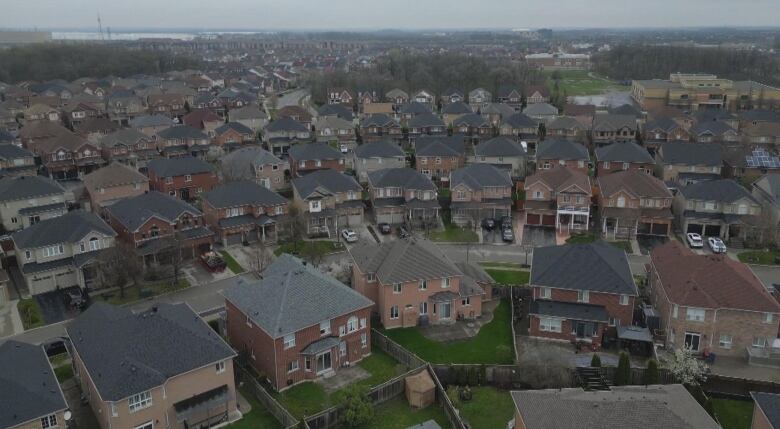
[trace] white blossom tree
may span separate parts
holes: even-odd
[[[675,349],[673,358],[668,365],[670,370],[682,384],[696,386],[701,384],[706,380],[708,368],[704,362],[695,357],[691,349],[687,347]]]

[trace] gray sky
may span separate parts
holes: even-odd
[[[96,28],[96,14],[100,13],[104,26],[115,28],[199,28],[284,29],[303,30],[308,29],[443,28],[636,27],[744,26],[777,26],[780,15],[780,0],[389,0],[91,0],[1,0],[0,28]]]

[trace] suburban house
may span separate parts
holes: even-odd
[[[342,368],[352,366],[371,354],[371,334],[370,317],[372,302],[354,290],[309,264],[285,253],[264,270],[260,278],[236,277],[224,291],[227,322],[227,335],[232,347],[246,356],[247,362],[279,392],[299,383],[332,376]]]
[[[400,168],[406,166],[406,153],[396,144],[387,140],[381,140],[360,144],[354,151],[353,167],[360,182],[366,182],[370,173],[378,170],[390,168]]]
[[[187,101],[182,94],[174,93],[161,93],[157,94],[150,94],[147,98],[147,104],[149,112],[155,114],[162,114],[171,117],[180,117],[186,114],[185,106],[184,106]]]
[[[678,142],[661,143],[655,156],[659,171],[655,173],[667,183],[678,183],[683,186],[692,183],[720,178],[723,162],[722,147],[717,144],[686,143]]]
[[[450,185],[451,193],[451,214],[452,222],[460,226],[479,224],[483,218],[499,219],[505,216],[511,216],[513,183],[508,171],[500,169],[492,165],[479,163],[468,165],[451,173]]]
[[[84,288],[99,285],[94,266],[99,251],[113,246],[116,233],[99,217],[93,213],[77,210],[56,217],[43,220],[20,231],[15,232],[11,237],[13,241],[18,265],[30,293],[34,295],[74,286]]]
[[[214,135],[213,142],[224,150],[229,151],[235,150],[242,145],[251,143],[255,141],[256,134],[253,130],[238,122],[228,122],[220,126],[214,130],[213,135]]]
[[[320,118],[315,124],[316,142],[329,143],[334,142],[341,145],[348,145],[343,148],[354,146],[356,138],[355,129],[354,125],[349,121],[333,116]]]
[[[482,88],[477,88],[468,92],[468,102],[471,107],[474,111],[478,110],[486,104],[492,102],[493,98],[492,93]]]
[[[276,116],[277,120],[282,119],[291,119],[310,130],[313,123],[313,116],[308,110],[301,106],[295,105],[288,105],[277,109]]]
[[[214,239],[214,233],[205,225],[202,212],[184,201],[159,192],[151,191],[148,193],[118,201],[107,208],[107,213],[110,225],[117,232],[119,240],[134,245],[137,251],[147,264],[157,262],[158,254],[168,252],[177,244],[183,257],[193,257],[210,249]]]
[[[477,139],[477,138],[482,139],[491,137],[493,132],[493,128],[490,122],[481,115],[476,113],[469,113],[459,117],[452,122],[453,130],[454,134],[459,134]]]
[[[638,126],[636,117],[631,115],[615,114],[605,114],[597,113],[593,121],[591,136],[594,145],[597,146],[618,142],[628,142],[635,141]]]
[[[427,176],[413,169],[405,167],[387,168],[370,172],[367,177],[369,197],[372,203],[376,223],[398,224],[407,223],[415,226],[419,226],[433,222],[438,223],[438,214],[441,207],[437,198],[437,187]]]
[[[499,135],[512,138],[518,141],[526,142],[528,147],[529,152],[534,153],[539,131],[539,122],[529,117],[522,113],[518,113],[503,119],[499,127]]]
[[[13,231],[28,227],[38,222],[65,214],[68,209],[68,204],[74,202],[74,197],[72,193],[65,190],[62,186],[50,179],[42,176],[21,176],[17,177],[6,177],[0,178],[0,217],[4,231]]]
[[[108,162],[120,162],[134,167],[140,170],[145,169],[148,161],[160,157],[153,137],[135,129],[126,128],[107,135],[102,138],[99,143],[100,148],[103,158]]]
[[[448,181],[451,172],[462,167],[465,163],[465,145],[462,136],[457,136],[440,137],[426,136],[418,138],[415,144],[416,167],[419,172],[436,181]]]
[[[207,192],[217,185],[218,179],[213,167],[208,163],[198,158],[184,156],[176,158],[163,158],[151,160],[147,165],[150,189],[178,197],[186,201],[192,200],[202,193]]]
[[[352,266],[352,287],[375,303],[372,311],[378,315],[382,325],[386,329],[416,326],[420,324],[450,324],[462,319],[473,319],[482,316],[482,297],[485,293],[476,283],[462,281],[463,272],[445,256],[439,248],[430,242],[419,239],[406,239],[374,244],[361,244],[349,250],[354,262]]]
[[[83,176],[105,164],[100,151],[96,145],[75,134],[68,133],[40,142],[31,150],[40,157],[46,174],[57,180],[69,179]]]
[[[268,123],[268,118],[265,112],[254,106],[247,106],[230,111],[228,115],[231,122],[237,122],[251,129],[256,134],[262,130]]]
[[[215,331],[208,326],[187,304],[157,304],[150,309],[135,313],[128,308],[97,302],[66,326],[66,333],[72,339],[70,348],[74,373],[101,429],[118,428],[152,429],[159,426],[180,429],[195,427],[210,427],[236,420],[242,415],[237,409],[237,392],[234,384],[233,359],[236,354]]]
[[[416,115],[408,120],[406,124],[408,139],[413,146],[417,137],[424,135],[447,135],[447,125],[437,116],[431,113],[422,114]]]
[[[591,183],[587,174],[580,171],[567,168],[556,168],[549,170],[541,170],[525,179],[524,188],[526,196],[525,205],[526,218],[525,225],[532,225],[553,227],[557,230],[588,230],[590,218],[590,202],[592,194]]]
[[[488,103],[479,110],[479,114],[489,122],[491,126],[495,129],[506,119],[516,114],[516,110],[511,105],[500,103]]]
[[[581,388],[512,391],[511,395],[515,406],[514,425],[512,429],[549,429],[554,427],[561,429],[603,429],[606,422],[617,428],[630,429],[717,429],[721,426],[712,418],[683,385],[679,384],[666,385],[636,386],[611,386],[607,391],[592,391]]]
[[[524,109],[522,113],[527,116],[538,121],[548,124],[554,120],[559,114],[558,108],[548,103],[533,103],[535,104],[530,104]]]
[[[89,119],[97,117],[101,115],[100,110],[90,103],[84,102],[71,102],[62,107],[62,119],[70,128],[78,128],[80,124]]]
[[[339,104],[325,104],[320,107],[317,111],[317,117],[321,119],[323,118],[336,117],[347,121],[352,122],[354,118],[354,113],[352,110],[351,106],[349,107]]]
[[[234,181],[217,187],[202,195],[203,219],[215,231],[218,240],[225,246],[258,242],[277,242],[277,220],[288,213],[288,200],[278,194],[252,181]]]
[[[180,125],[165,129],[157,133],[156,138],[157,147],[159,151],[164,157],[171,158],[191,155],[201,157],[211,149],[211,138],[199,129],[185,125]]]
[[[772,173],[763,176],[752,184],[752,194],[755,199],[761,203],[762,207],[762,212],[774,226],[775,239],[780,238],[780,174]],[[768,228],[767,233],[770,233],[771,228]]]
[[[334,237],[342,228],[363,224],[364,204],[362,200],[362,187],[354,177],[329,169],[312,171],[303,177],[292,179],[292,185],[294,193],[293,203],[304,215],[308,235]]]
[[[749,392],[754,402],[752,422],[751,429],[773,429],[780,428],[780,394],[776,394],[763,392]]]
[[[360,127],[360,133],[364,143],[369,142],[376,141],[389,138],[398,143],[403,137],[403,130],[400,124],[387,114],[373,114],[362,121]]]
[[[511,106],[518,110],[522,107],[523,95],[521,90],[511,85],[501,85],[498,89],[496,93],[496,102],[506,104]]]
[[[122,164],[117,163],[113,163],[93,172],[84,177],[83,182],[90,204],[90,209],[97,214],[102,214],[104,208],[121,199],[132,197],[145,193],[149,191],[149,179],[138,171]]]
[[[567,139],[582,142],[586,141],[590,128],[573,117],[567,116],[561,116],[556,118],[546,125],[546,136],[552,138]]]
[[[442,105],[446,105],[459,102],[463,102],[465,97],[463,91],[453,88],[449,88],[440,94],[440,100]]]
[[[288,156],[291,172],[294,177],[299,177],[313,171],[325,169],[332,169],[341,172],[345,171],[345,158],[343,154],[326,143],[307,143],[293,145],[289,150]]]
[[[157,133],[174,125],[173,120],[167,116],[157,114],[153,115],[144,115],[138,116],[129,120],[129,127],[145,134],[150,137],[154,137]]]
[[[405,104],[409,102],[409,96],[407,92],[402,90],[398,88],[395,88],[390,90],[385,93],[385,101],[392,103],[397,106]]]
[[[679,242],[673,240],[652,249],[648,280],[650,298],[660,317],[660,329],[665,332],[666,346],[672,348],[687,347],[696,353],[712,352],[720,356],[742,357],[753,354],[759,355],[769,347],[777,336],[780,320],[780,304],[774,299],[748,266],[723,255],[696,255]]]
[[[525,177],[527,168],[527,154],[526,150],[521,143],[507,137],[500,136],[489,140],[482,142],[474,148],[474,156],[469,158],[469,162],[475,164],[488,164],[508,172],[512,178],[521,178]]]
[[[90,142],[95,143],[97,142],[106,135],[121,129],[121,126],[105,117],[96,117],[88,119],[75,128],[75,132],[86,139]]]
[[[582,104],[584,105],[567,103],[563,107],[563,115],[577,119],[581,123],[589,128],[592,126],[593,119],[596,113],[596,106],[592,104]]]
[[[764,229],[761,218],[761,204],[749,191],[733,180],[729,179],[719,179],[689,184],[679,189],[673,202],[673,209],[678,227],[685,233],[698,233],[704,236],[717,236],[727,240],[753,240],[760,239]]]
[[[655,168],[655,160],[646,149],[631,141],[619,142],[604,146],[597,147],[595,150],[596,166],[596,175],[601,176],[620,171],[634,170],[643,172],[648,174],[652,174]]]
[[[597,185],[599,189],[598,204],[602,235],[608,238],[633,238],[638,235],[671,236],[673,216],[671,211],[673,196],[662,180],[640,171],[627,170],[597,177]]]
[[[408,121],[414,117],[418,115],[426,115],[433,114],[429,106],[425,104],[420,102],[413,101],[400,107],[398,111],[398,116],[402,125],[407,125]]]
[[[42,346],[28,344],[13,340],[9,340],[0,345],[0,392],[3,392],[3,411],[0,415],[0,427],[7,429],[25,429],[42,428],[51,429],[67,426],[65,415],[69,408],[48,357]]]
[[[705,122],[700,122],[695,125],[689,130],[692,138],[695,142],[704,143],[720,143],[737,142],[739,139],[739,135],[736,130],[723,121],[707,121]]]
[[[759,122],[758,124],[749,126],[741,130],[742,141],[748,144],[759,145],[774,145],[780,142],[780,122]]]
[[[351,91],[345,88],[330,88],[327,90],[328,96],[328,104],[342,104],[352,106],[355,97],[353,96]]]
[[[276,191],[289,187],[289,179],[290,169],[288,161],[282,160],[263,148],[257,147],[244,147],[230,153],[222,158],[222,175],[225,180],[251,180],[269,189]]]
[[[461,101],[457,101],[446,105],[442,107],[441,112],[444,123],[448,126],[452,124],[452,122],[463,115],[468,114],[474,113],[472,109],[465,102]]]
[[[37,167],[35,164],[34,153],[13,144],[0,144],[0,177],[33,176],[37,174]]]
[[[395,116],[396,109],[401,108],[391,103],[372,103],[366,104],[359,105],[359,109],[360,115],[361,120],[365,120],[370,117],[374,115],[380,115]]]
[[[526,103],[530,104],[539,103],[550,103],[550,91],[546,86],[542,85],[532,85],[526,87],[523,91],[526,101]]]
[[[302,142],[309,141],[311,137],[310,129],[306,126],[298,122],[291,118],[278,118],[264,127],[263,138],[267,145],[269,150],[275,155],[287,154],[292,144],[296,142]]]
[[[625,251],[605,242],[538,247],[534,251],[529,283],[533,289],[531,302],[529,336],[588,344],[595,350],[601,348],[604,337],[616,337],[616,327],[633,325],[634,302],[638,294]]]
[[[654,153],[662,143],[675,141],[688,142],[691,138],[690,134],[686,128],[677,121],[672,118],[666,116],[662,116],[647,122],[644,126],[642,132],[644,145]]]
[[[589,169],[590,156],[586,147],[579,143],[568,140],[563,140],[553,139],[540,142],[536,150],[536,162],[537,170],[544,170],[561,168],[563,167],[581,172],[587,174]]]
[[[416,92],[412,96],[410,101],[414,103],[418,103],[427,105],[435,108],[436,102],[436,97],[433,92],[429,91],[425,89],[421,89]]]
[[[212,138],[216,129],[225,123],[225,120],[211,110],[209,109],[196,109],[183,116],[182,120],[182,124],[202,131]]]

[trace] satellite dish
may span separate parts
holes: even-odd
[[[66,421],[70,421],[72,417],[72,413],[70,410],[66,410],[64,413],[64,420]]]

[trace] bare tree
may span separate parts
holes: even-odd
[[[139,276],[143,269],[140,256],[135,247],[131,244],[120,241],[117,241],[115,246],[100,251],[97,259],[96,268],[97,277],[102,286],[107,287],[115,286],[119,288],[120,297],[124,298],[125,290],[128,284],[137,284]]]
[[[263,271],[267,265],[270,261],[270,256],[266,242],[261,239],[257,244],[252,247],[251,252],[252,261],[250,262],[250,266],[252,270],[258,273]]]
[[[295,205],[290,205],[289,209],[289,213],[284,223],[286,235],[293,242],[293,252],[296,253],[299,251],[298,246],[306,234],[306,223],[304,211]]]

